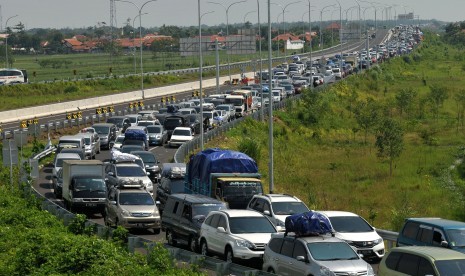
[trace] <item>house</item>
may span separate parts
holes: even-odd
[[[272,39],[274,41],[286,41],[285,48],[288,50],[296,50],[301,49],[304,47],[305,41],[301,40],[299,37],[289,33],[284,33],[286,34],[281,34],[277,36]]]

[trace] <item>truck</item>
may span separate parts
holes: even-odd
[[[78,209],[85,209],[94,213],[104,213],[107,190],[104,178],[104,165],[102,161],[98,160],[64,160],[62,177],[63,181],[62,195],[65,207],[70,211],[74,211]]]
[[[240,90],[235,90],[231,92],[231,94],[226,96],[225,100],[226,104],[232,104],[235,106],[236,112],[236,118],[245,116],[252,108],[252,92],[249,90],[238,89]]]
[[[359,64],[358,66],[358,57],[354,55],[350,56],[345,57],[345,63],[347,63],[351,65],[353,69],[354,68],[358,68]]]
[[[208,196],[227,203],[229,208],[234,209],[246,209],[248,203],[254,195],[263,193],[263,189],[261,181],[261,176],[258,172],[258,168],[256,163],[252,158],[245,154],[240,152],[215,148],[210,148],[191,156],[187,166],[184,187],[185,194],[200,194]]]

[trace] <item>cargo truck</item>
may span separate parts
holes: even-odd
[[[220,149],[207,149],[191,157],[187,167],[185,181],[185,193],[192,194],[202,194],[226,202],[231,209],[245,209],[249,201],[254,195],[263,193],[262,185],[256,162],[246,154],[240,152]]]
[[[73,211],[79,209],[85,209],[90,212],[96,213],[98,212],[103,214],[105,205],[107,190],[104,178],[104,166],[101,160],[65,160],[63,163],[63,189],[62,194],[65,206],[68,210]]]

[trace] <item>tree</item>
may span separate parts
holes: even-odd
[[[395,99],[396,97],[396,104],[400,111],[400,112],[401,117],[404,111],[408,112],[412,107],[415,99],[417,95],[416,91],[414,91],[410,86],[409,88],[405,88],[400,91],[400,92],[396,94]]]
[[[382,158],[386,158],[389,160],[390,170],[390,175],[392,175],[392,166],[394,159],[399,157],[403,150],[403,130],[400,124],[391,118],[385,118],[379,126],[377,132],[376,140],[375,144],[378,149],[378,157]]]
[[[358,124],[364,131],[364,143],[368,142],[367,141],[367,137],[368,133],[378,122],[380,107],[373,99],[369,98],[365,101],[359,101],[354,108],[354,112],[355,118]]]
[[[430,100],[433,105],[433,112],[437,120],[439,113],[439,109],[447,98],[448,98],[448,95],[447,88],[442,86],[435,85],[431,86],[430,87],[431,93],[430,91],[429,98]]]

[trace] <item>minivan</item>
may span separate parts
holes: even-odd
[[[465,222],[456,221],[439,218],[407,218],[397,239],[397,246],[409,246],[413,245],[422,246],[432,246],[449,248],[460,252],[465,253]]]
[[[207,216],[211,211],[215,211],[227,209],[226,203],[217,200],[207,196],[196,194],[184,194],[180,193],[169,195],[162,216],[162,228],[166,233],[166,239],[169,244],[174,246],[179,242],[183,242],[188,244],[188,248],[193,252],[197,252],[198,248],[198,239],[200,235],[200,229],[203,222]]]
[[[79,148],[85,151],[85,141],[84,137],[73,136],[69,135],[66,135],[61,137],[60,136],[57,149],[57,153],[59,153],[60,152],[62,148],[69,147],[74,147]]]

